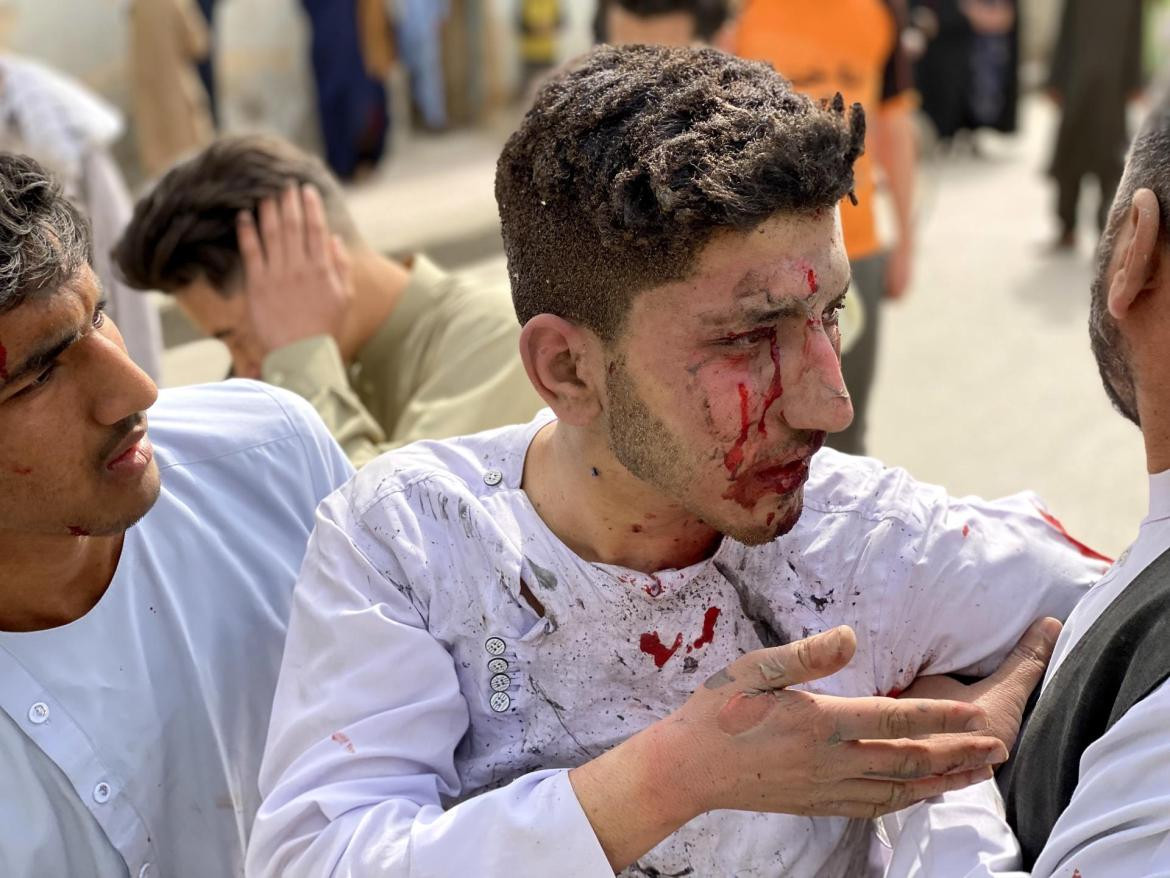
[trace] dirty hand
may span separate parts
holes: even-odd
[[[906,697],[968,702],[982,708],[988,717],[991,732],[1010,750],[1018,736],[1024,710],[1033,691],[1043,678],[1061,630],[1061,624],[1057,619],[1045,618],[1033,623],[1009,655],[992,675],[974,684],[967,685],[946,676],[921,677],[901,697]]]
[[[702,811],[725,808],[816,816],[874,817],[991,777],[991,766],[1007,760],[1007,748],[990,734],[954,734],[987,732],[987,720],[981,707],[955,702],[875,697],[837,697],[792,690],[786,687],[827,677],[849,664],[857,644],[852,629],[842,627],[789,645],[749,653],[705,682],[681,709],[664,721],[678,751],[682,777],[690,779],[691,791]]]
[[[280,198],[265,199],[259,206],[259,230],[251,213],[246,211],[239,214],[237,231],[244,276],[244,292],[247,297],[256,339],[265,354],[306,338],[321,335],[338,335],[353,294],[348,257],[340,239],[329,234],[322,198],[314,186],[289,187]]]

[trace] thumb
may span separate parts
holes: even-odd
[[[1012,699],[1021,710],[1032,692],[1042,679],[1049,663],[1062,627],[1058,620],[1051,618],[1042,618],[1032,624],[997,670],[980,685],[996,689]]]
[[[773,690],[830,676],[845,667],[852,659],[856,649],[856,636],[849,626],[840,626],[829,631],[782,646],[754,651],[744,656],[730,667],[730,675],[742,689]]]

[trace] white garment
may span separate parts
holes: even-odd
[[[109,152],[124,131],[124,122],[118,110],[75,81],[38,62],[8,53],[0,53],[0,149],[31,155],[57,178],[67,195],[87,213],[93,230],[94,268],[102,283],[111,311],[133,360],[157,382],[161,379],[162,332],[158,311],[147,296],[120,283],[109,255],[132,215],[133,203],[122,174]]]
[[[680,706],[701,681],[764,641],[783,642],[845,623],[857,630],[859,653],[848,669],[809,688],[839,695],[871,695],[905,687],[921,672],[989,672],[1033,619],[1046,613],[1063,617],[1104,567],[1081,556],[1037,515],[1029,494],[994,502],[954,498],[873,461],[822,450],[814,462],[798,527],[770,545],[749,549],[727,538],[710,561],[653,575],[581,561],[547,529],[520,486],[528,444],[551,416],[546,410],[533,423],[448,441],[419,443],[383,456],[322,504],[296,593],[261,780],[262,803],[248,856],[249,876],[478,876],[482,878],[613,875],[564,771],[591,759]],[[690,874],[696,876],[855,876],[867,858],[872,828],[869,822],[721,811],[699,817],[660,845],[626,874]],[[541,619],[519,595],[522,578],[547,610]]]
[[[1170,875],[1170,683],[1165,683],[1132,708],[1082,754],[1077,787],[1030,874],[1020,871],[1020,848],[1004,818],[1003,803],[993,782],[929,801],[885,820],[895,851],[888,875],[948,878],[995,876],[1002,878],[1070,878],[1078,873],[1086,878],[1146,878]],[[1070,651],[1114,600],[1152,562],[1170,548],[1170,470],[1150,477],[1150,512],[1131,547],[1073,611],[1059,639],[1045,679],[1045,687]]]
[[[235,382],[164,392],[149,413],[149,429],[162,477],[162,495],[144,518],[127,532],[117,571],[106,593],[89,613],[66,626],[30,633],[0,633],[0,766],[0,874],[6,878],[78,878],[149,874],[156,878],[207,878],[242,874],[244,849],[259,796],[256,782],[295,578],[311,528],[316,504],[353,472],[312,409],[295,395],[253,382]]]

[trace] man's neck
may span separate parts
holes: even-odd
[[[344,361],[348,364],[354,361],[363,347],[372,339],[396,308],[410,281],[410,271],[406,266],[362,245],[351,250],[351,267],[354,290],[354,299],[348,311],[338,344]]]
[[[620,566],[647,573],[685,567],[710,557],[719,545],[720,534],[633,476],[611,454],[604,440],[585,431],[555,422],[542,429],[530,447],[524,466],[523,486],[539,515],[554,534],[583,560]]]
[[[58,627],[79,619],[95,606],[107,590],[116,570],[125,534],[108,537],[32,536],[25,534],[2,534],[0,538],[0,608],[0,630],[28,632]]]

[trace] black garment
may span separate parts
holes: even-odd
[[[1058,818],[1068,805],[1077,786],[1081,755],[1130,709],[1170,677],[1170,550],[1154,561],[1119,595],[1069,653],[1039,699],[1033,703],[1011,760],[997,778],[1005,799],[1007,818],[1021,844],[1025,869],[1031,870],[1044,847]]]
[[[218,128],[219,120],[215,79],[215,41],[214,10],[217,0],[198,0],[198,5],[207,23],[209,39],[209,50],[206,58],[197,65],[198,73],[208,95],[209,107],[214,124]]]
[[[929,10],[938,22],[938,31],[915,66],[915,81],[922,99],[922,107],[943,140],[950,139],[960,131],[986,127],[1006,133],[1014,132],[1017,127],[1019,85],[1019,18],[1009,33],[996,36],[976,34],[961,9],[959,0],[912,0],[912,10]]]
[[[1061,98],[1061,118],[1050,172],[1060,188],[1059,204],[1064,233],[1075,228],[1075,207],[1083,177],[1093,175],[1101,182],[1103,207],[1099,213],[1106,211],[1115,193],[1116,181],[1120,179],[1128,138],[1126,112],[1128,99],[1141,89],[1143,83],[1142,60],[1142,0],[1067,0],[1052,64],[1049,86]]]

